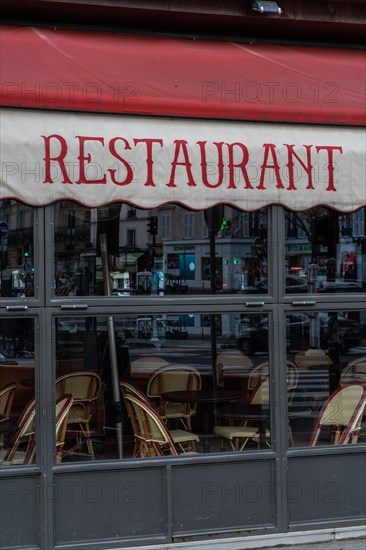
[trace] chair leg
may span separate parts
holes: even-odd
[[[189,431],[191,432],[192,430],[191,424],[190,417],[185,417],[187,418],[180,417],[180,421],[183,426],[184,430]]]
[[[94,448],[93,445],[92,440],[90,436],[90,430],[89,423],[85,423],[86,427],[85,436],[87,444],[88,453],[92,458],[93,461],[95,458]]]
[[[288,424],[288,438],[289,446],[293,447],[294,445],[294,444],[292,429],[289,421]]]

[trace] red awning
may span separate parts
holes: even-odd
[[[255,121],[274,121],[325,124],[362,125],[366,123],[365,102],[365,51],[280,45],[234,43],[158,37],[131,36],[100,33],[23,27],[1,26],[0,31],[0,100],[2,106],[108,113],[141,114]]]

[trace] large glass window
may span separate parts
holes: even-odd
[[[55,296],[98,296],[110,294],[117,296],[184,294],[192,295],[204,293],[242,293],[255,294],[267,292],[267,209],[245,215],[229,207],[210,210],[202,224],[202,212],[192,212],[176,205],[169,205],[150,211],[136,209],[124,204],[96,209],[87,209],[70,202],[61,202],[55,205]]]
[[[239,314],[205,315],[194,314],[154,315],[148,313],[142,315],[83,317],[57,317],[56,325],[56,397],[67,394],[73,395],[73,403],[69,416],[62,456],[65,461],[158,456],[188,452],[205,453],[266,448],[270,445],[269,386],[269,359],[268,352],[269,316],[262,314],[243,315]]]
[[[34,297],[34,261],[35,257],[34,242],[34,219],[33,208],[16,201],[10,200],[2,200],[0,203],[0,296],[12,298],[25,297]]]
[[[366,386],[366,313],[361,311],[325,311],[307,312],[287,313],[286,322],[287,358],[289,434],[289,445],[300,446],[341,443],[358,443],[365,442],[364,410],[366,402],[365,394]]]
[[[362,209],[357,212],[349,214],[340,214],[326,208],[319,207],[302,212],[286,212],[286,278],[285,287],[286,293],[296,293],[300,292],[321,293],[366,292],[366,209]]]
[[[34,322],[33,318],[15,318],[0,319],[0,468],[9,465],[21,465],[34,463],[36,458],[35,419],[36,410],[35,405]]]

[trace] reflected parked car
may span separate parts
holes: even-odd
[[[330,345],[335,344],[339,345],[339,349],[343,353],[351,347],[360,345],[363,337],[363,331],[359,322],[338,313],[335,321],[333,316],[326,312],[318,312],[311,316],[305,313],[286,313],[286,340],[289,347],[302,351],[311,347],[310,336],[310,330],[313,322],[317,324],[318,332],[315,336],[319,338],[319,344],[322,349],[328,349]],[[262,352],[268,352],[268,343],[269,339],[268,328],[268,317],[264,316],[257,319],[248,317],[241,320],[236,335],[228,334],[221,337],[221,348],[227,348],[234,347],[249,355]]]
[[[338,280],[333,281],[320,281],[319,285],[316,292],[337,292],[341,293],[346,292],[353,292],[355,293],[362,292],[362,281],[356,281]]]
[[[269,340],[268,327],[268,317],[261,317],[259,322],[248,317],[249,318],[240,323],[240,334],[235,339],[235,346],[243,352],[248,355],[261,352],[268,352],[268,344]],[[309,335],[309,328],[310,320],[308,315],[303,313],[291,313],[286,316],[286,338],[288,342],[290,339],[295,340],[299,349],[308,347]]]
[[[308,282],[306,278],[298,276],[287,275],[285,279],[285,291],[287,294],[308,293]],[[266,277],[257,282],[251,286],[241,288],[241,292],[246,293],[253,294],[268,293],[268,282]]]

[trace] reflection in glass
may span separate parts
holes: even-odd
[[[35,387],[34,364],[34,320],[30,318],[2,318],[0,322],[0,466],[34,463],[36,454],[35,439]]]
[[[113,340],[109,332],[109,317],[57,317],[56,322],[56,397],[70,392],[74,400],[68,417],[62,460],[72,461],[117,458],[141,458],[192,451],[207,453],[245,449],[267,448],[270,444],[269,411],[268,315],[255,314],[242,316],[238,314],[214,315],[213,323],[208,315],[191,314],[154,316],[148,314],[113,317]],[[250,340],[258,329],[262,341],[246,355],[242,350],[244,339]],[[212,345],[211,332],[213,326],[216,331],[216,350]],[[114,389],[116,383],[120,392],[116,403]],[[114,350],[117,358],[117,372],[113,368]],[[169,433],[173,442],[164,440]],[[147,434],[147,425],[153,433]],[[119,416],[122,409],[122,424]]]
[[[366,288],[366,208],[350,214],[340,214],[326,208],[318,207],[302,212],[286,212],[286,278],[285,289],[286,293],[308,292],[312,293],[349,292],[365,292]]]
[[[34,225],[33,208],[13,200],[2,200],[0,203],[0,296],[16,298],[21,297],[30,297],[34,296],[34,235],[33,231]]]
[[[365,441],[364,409],[366,402],[366,396],[362,405],[362,397],[366,379],[366,356],[364,351],[366,343],[366,319],[365,312],[345,311],[300,312],[286,314],[286,331],[288,364],[294,364],[298,370],[299,378],[297,386],[289,395],[288,405],[290,445],[301,446],[320,444],[327,445],[337,443],[356,443]],[[348,396],[340,389],[351,384],[355,391],[347,390]],[[288,365],[288,379],[290,374]]]
[[[134,208],[124,204],[95,209],[88,209],[69,202],[55,204],[55,295],[60,296],[112,295],[116,296],[189,294],[234,293],[267,293],[267,209],[245,214],[227,206],[221,208],[219,217],[214,227],[210,223],[210,218],[202,212],[192,212],[176,205],[168,205],[149,211]],[[103,250],[108,261],[103,261]]]

